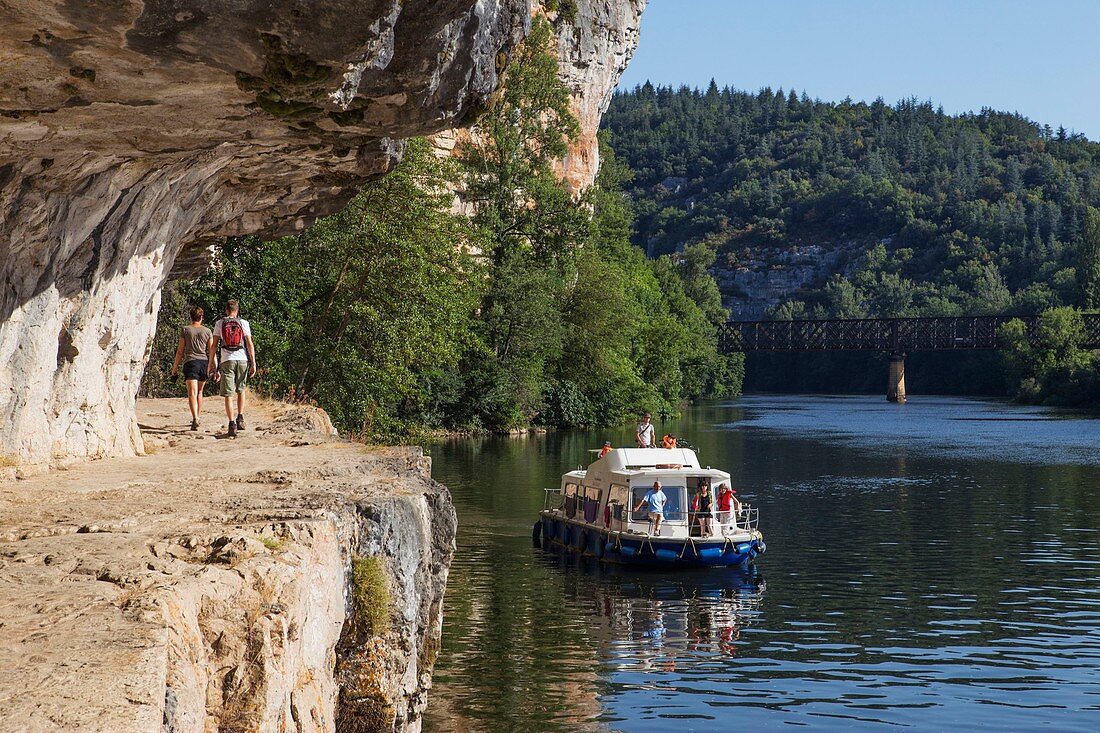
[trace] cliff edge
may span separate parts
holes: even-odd
[[[250,428],[233,441],[208,430],[186,431],[183,400],[151,400],[138,403],[138,418],[151,455],[104,460],[20,481],[0,472],[0,670],[0,731],[171,731],[418,731],[441,629],[441,608],[457,523],[446,488],[430,479],[430,463],[418,448],[370,448],[335,437],[323,411],[271,402],[249,408]],[[208,401],[206,423],[221,426],[220,401]]]

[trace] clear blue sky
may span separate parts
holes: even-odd
[[[1021,113],[1038,122],[1073,129],[1095,140],[1100,139],[1100,0],[716,0],[651,0],[643,18],[640,46],[619,87],[627,89],[648,79],[660,84],[705,86],[712,77],[720,84],[754,91],[764,86],[805,91],[812,97],[833,101],[849,97],[870,101],[880,96],[889,103],[911,96],[943,105],[947,112],[978,110],[985,106]]]

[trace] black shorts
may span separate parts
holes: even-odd
[[[207,360],[191,360],[184,363],[183,368],[183,373],[185,380],[190,380],[207,381],[208,377],[208,371],[207,373],[208,364]]]

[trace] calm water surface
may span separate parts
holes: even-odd
[[[689,438],[699,449],[702,462],[730,470],[741,498],[758,506],[769,552],[748,572],[724,570],[671,575],[601,569],[533,549],[530,536],[545,487],[557,486],[562,472],[577,467],[606,436],[623,446],[633,437],[629,428],[603,433],[561,433],[533,438],[456,440],[433,447],[434,475],[451,487],[461,525],[446,601],[443,643],[425,724],[428,733],[479,731],[695,731],[775,730],[794,725],[829,731],[907,727],[917,730],[1100,731],[1100,421],[981,401],[919,397],[901,407],[874,398],[760,397],[690,409],[681,420],[658,427]]]

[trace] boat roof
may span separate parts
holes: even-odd
[[[670,474],[675,474],[679,471],[675,469],[649,469],[651,470],[631,471],[622,472],[632,479],[647,479],[668,481]],[[705,477],[711,479],[722,481],[730,481],[730,473],[719,470],[708,468],[705,469],[689,468],[685,466],[682,470],[684,474],[688,474],[692,477]]]
[[[679,465],[685,468],[700,468],[698,458],[693,450],[685,448],[666,449],[662,448],[619,448],[611,451],[604,457],[595,461],[592,465],[602,464],[603,470],[620,473],[625,472],[643,471],[661,466]]]
[[[632,479],[649,479],[656,480],[663,477],[666,481],[670,474],[685,473],[697,477],[707,477],[719,480],[729,480],[730,473],[708,467],[701,467],[697,456],[693,450],[685,448],[668,449],[660,448],[622,448],[613,450],[588,466],[587,474],[596,481],[608,480],[610,473]]]
[[[602,485],[615,480],[624,480],[643,483],[659,480],[666,483],[678,475],[693,477],[706,477],[719,482],[730,482],[731,475],[727,472],[709,467],[701,467],[694,451],[686,448],[664,449],[619,448],[592,462],[587,468],[570,471],[563,475],[564,480],[591,485]]]

